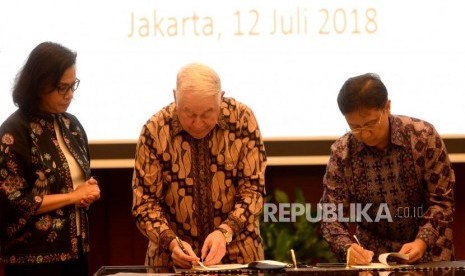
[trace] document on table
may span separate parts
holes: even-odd
[[[178,273],[185,274],[193,273],[212,272],[226,272],[235,271],[246,268],[249,266],[246,264],[219,264],[217,265],[210,265],[205,267],[199,266],[201,265],[193,266],[193,267],[189,269],[185,269],[176,267],[174,267],[175,273],[180,274]]]
[[[262,260],[260,261],[255,261],[248,264],[223,264],[204,266],[197,265],[189,269],[185,269],[174,267],[175,272],[183,274],[188,273],[216,272],[226,272],[237,271],[243,269],[255,269],[262,270],[283,269],[289,264],[272,260]]]
[[[406,264],[399,264],[396,262],[388,262],[388,258],[391,257],[399,258],[404,260],[408,260],[409,256],[408,255],[396,252],[391,252],[389,253],[384,253],[379,255],[378,260],[379,262],[370,263],[369,265],[354,265],[350,266],[353,268],[364,269],[390,269],[408,267],[412,265]]]
[[[246,264],[217,264],[219,265],[201,266],[193,266],[192,270],[193,269],[195,270],[206,271],[215,271],[232,270],[236,270],[246,268],[249,266]]]

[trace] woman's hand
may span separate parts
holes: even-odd
[[[89,178],[85,183],[79,185],[73,193],[74,193],[75,199],[75,204],[79,207],[88,207],[93,203],[100,198],[100,191],[97,180],[93,178]]]

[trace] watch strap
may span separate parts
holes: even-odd
[[[217,230],[221,232],[224,236],[227,244],[228,244],[232,241],[232,237],[231,233],[230,233],[225,229],[221,227],[218,227],[214,230]]]

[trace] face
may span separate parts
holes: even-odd
[[[386,105],[383,109],[371,108],[373,109],[361,109],[344,115],[354,137],[368,146],[377,148],[381,150],[386,149],[390,142],[389,127],[390,101]]]
[[[72,100],[74,95],[74,91],[71,87],[76,81],[76,69],[74,65],[65,71],[61,78],[59,83],[57,87],[51,92],[47,91],[43,93],[41,97],[40,110],[49,113],[61,113],[66,112]],[[62,95],[58,93],[58,89],[64,91]]]
[[[223,95],[222,91],[220,95],[202,96],[199,100],[199,97],[193,93],[186,92],[178,94],[181,96],[177,97],[175,92],[175,99],[177,107],[178,116],[183,129],[187,131],[191,136],[197,139],[201,139],[208,135],[213,128],[214,128],[218,121],[220,110],[220,105]]]

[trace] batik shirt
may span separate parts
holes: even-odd
[[[2,219],[0,223],[1,247],[0,253],[2,262],[12,264],[47,263],[64,261],[78,257],[78,244],[75,206],[71,205],[38,215],[36,213],[42,203],[44,195],[69,193],[73,191],[72,179],[66,158],[59,146],[54,125],[54,119],[59,126],[65,143],[85,174],[86,178],[90,178],[90,165],[87,136],[82,126],[74,115],[67,113],[53,115],[44,113],[36,115],[28,115],[17,109],[0,127],[0,190]],[[80,209],[80,231],[84,247],[84,252],[88,252],[87,223],[87,216],[84,209]]]
[[[247,263],[264,258],[263,242],[259,232],[259,220],[263,207],[265,188],[264,174],[266,165],[265,149],[257,122],[251,110],[245,105],[230,98],[224,98],[218,122],[214,129],[203,139],[195,139],[183,130],[176,112],[175,104],[169,105],[153,116],[149,120],[143,127],[137,146],[133,182],[133,211],[139,230],[150,240],[146,257],[146,265],[171,265],[169,244],[176,235],[191,245],[195,253],[200,256],[203,243],[207,236],[223,223],[231,227],[234,234],[232,242],[227,245],[227,252],[221,263]]]
[[[357,223],[356,234],[364,248],[375,252],[374,260],[379,253],[399,251],[403,244],[419,239],[426,243],[427,249],[422,261],[431,261],[450,260],[454,258],[451,224],[455,207],[454,196],[455,178],[444,143],[432,125],[424,121],[404,116],[390,115],[390,145],[384,152],[371,148],[356,140],[352,134],[348,133],[336,141],[331,147],[331,153],[324,180],[324,192],[321,202],[343,206],[345,214],[339,214],[340,218]],[[322,233],[334,252],[344,261],[344,250],[355,241],[350,237],[348,222],[335,221],[322,223]]]

